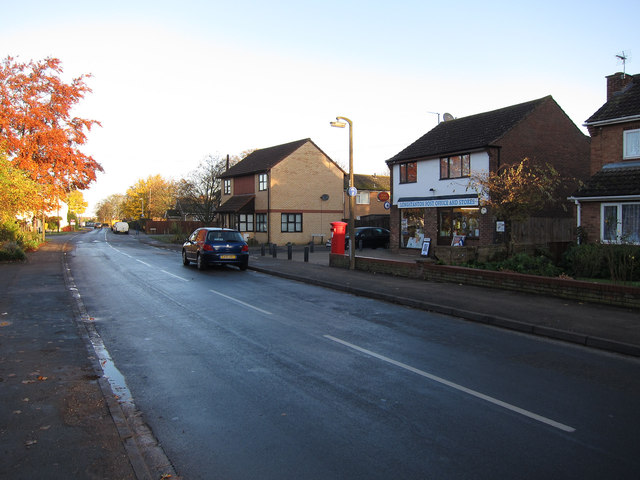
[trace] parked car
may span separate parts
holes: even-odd
[[[117,234],[118,233],[123,233],[128,234],[129,232],[129,224],[126,222],[115,222],[112,228],[113,232]]]
[[[390,231],[386,229],[378,227],[357,227],[355,230],[355,248],[361,249],[364,248],[389,248],[390,240]],[[348,248],[349,244],[349,235],[345,235],[345,248]]]
[[[183,244],[182,253],[182,261],[185,266],[190,264],[190,262],[195,262],[198,269],[202,270],[211,265],[231,265],[236,266],[243,270],[247,269],[249,256],[247,243],[243,239],[239,231],[233,229],[206,227],[197,229],[193,232]]]

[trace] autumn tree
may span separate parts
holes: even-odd
[[[96,216],[99,221],[104,222],[111,222],[122,217],[121,213],[123,210],[123,206],[125,202],[125,196],[121,194],[113,194],[97,203],[96,208]]]
[[[60,60],[51,57],[35,62],[22,63],[9,56],[0,63],[0,148],[4,149],[14,166],[28,173],[32,179],[41,185],[41,196],[51,199],[64,198],[69,191],[86,189],[96,178],[96,172],[102,171],[102,167],[91,157],[82,152],[79,148],[87,141],[87,132],[100,122],[72,116],[72,108],[92,90],[86,84],[87,75],[83,75],[65,83],[61,78],[63,71]]]
[[[562,179],[559,173],[550,165],[541,166],[532,164],[529,159],[525,158],[520,163],[512,165],[504,165],[495,172],[479,172],[472,174],[470,181],[470,188],[478,192],[482,205],[490,208],[493,215],[499,220],[505,222],[505,241],[509,252],[512,241],[511,235],[513,222],[523,221],[558,201],[557,191],[562,183]]]
[[[144,211],[144,218],[151,219],[164,217],[166,210],[172,208],[175,202],[176,192],[176,186],[174,182],[169,180],[164,179],[161,175],[152,175],[145,179],[141,179],[127,190],[122,211],[122,218],[137,219]]]
[[[29,212],[33,212],[41,208],[42,202],[38,194],[38,184],[32,180],[26,172],[16,167],[7,158],[6,154],[0,151],[0,222],[12,220],[17,216]]]

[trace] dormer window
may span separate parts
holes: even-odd
[[[629,159],[640,158],[640,129],[636,129],[634,130],[628,130],[623,132],[623,159]]]

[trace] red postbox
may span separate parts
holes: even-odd
[[[332,239],[331,242],[331,253],[339,254],[344,255],[345,251],[345,240],[347,223],[343,222],[331,222]]]

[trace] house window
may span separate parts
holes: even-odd
[[[229,179],[225,179],[223,183],[224,193],[226,195],[230,195],[231,193],[231,180]]]
[[[302,213],[282,213],[281,216],[281,231],[286,233],[287,232],[302,232]]]
[[[267,189],[268,181],[268,177],[266,173],[264,173],[259,175],[259,191],[266,191]]]
[[[623,159],[640,158],[640,128],[635,130],[629,130],[623,132]]]
[[[400,183],[417,183],[417,162],[411,162],[409,163],[399,164],[400,178]]]
[[[356,204],[369,205],[370,203],[370,195],[368,191],[366,192],[358,193],[356,197]]]
[[[602,204],[601,222],[602,241],[606,243],[625,243],[640,244],[640,203],[620,203],[616,204]]]
[[[256,232],[267,232],[267,214],[263,213],[261,214],[256,214]]]
[[[254,229],[254,218],[253,214],[238,214],[238,230],[241,232],[252,232]]]
[[[440,179],[447,179],[469,177],[470,175],[470,155],[468,154],[455,156],[440,158]]]

